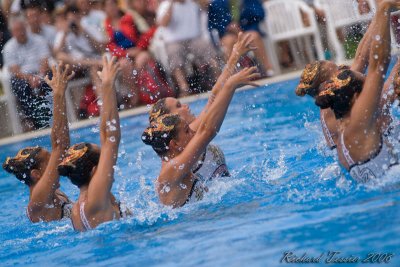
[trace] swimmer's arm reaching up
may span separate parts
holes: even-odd
[[[106,56],[103,56],[103,67],[102,71],[98,73],[102,83],[100,91],[100,97],[103,102],[101,113],[100,133],[101,145],[101,151],[98,166],[91,180],[88,188],[87,205],[85,208],[86,214],[95,214],[101,211],[110,211],[111,203],[110,199],[111,195],[110,193],[114,179],[114,169],[117,159],[118,149],[121,137],[119,116],[117,106],[117,101],[115,87],[115,81],[120,69],[115,56],[109,61]]]
[[[368,67],[369,59],[369,54],[371,46],[372,39],[375,38],[376,34],[376,28],[375,23],[376,25],[377,16],[375,15],[372,20],[367,30],[367,31],[361,40],[357,48],[353,63],[352,64],[350,69],[356,71],[364,73],[367,67]]]
[[[391,72],[389,76],[386,80],[384,84],[381,100],[380,105],[380,107],[382,111],[382,115],[386,116],[386,115],[390,116],[390,109],[395,100],[399,98],[399,94],[397,93],[399,89],[397,81],[394,79],[398,78],[398,74],[400,71],[400,62],[398,59],[397,61]]]
[[[252,50],[255,50],[255,47],[252,46],[253,39],[250,34],[244,34],[243,32],[239,32],[238,39],[233,48],[230,56],[226,65],[221,74],[218,78],[213,88],[212,89],[211,94],[206,105],[198,117],[190,124],[190,128],[194,131],[198,131],[197,130],[201,122],[201,121],[213,103],[216,97],[222,89],[227,81],[229,77],[233,75],[235,71],[236,65],[241,56]]]
[[[53,98],[54,102],[53,107],[53,126],[51,130],[51,141],[52,149],[49,161],[43,174],[34,188],[32,192],[31,199],[32,205],[30,205],[30,210],[34,211],[36,204],[47,204],[45,203],[53,204],[55,190],[59,189],[59,175],[57,169],[58,165],[62,160],[66,152],[70,145],[69,129],[66,110],[65,92],[69,81],[73,78],[74,74],[70,65],[64,65],[61,61],[57,66],[53,66],[52,69],[53,76],[51,81],[47,75],[45,78],[46,83],[53,89]]]
[[[167,184],[173,188],[177,188],[184,183],[184,178],[192,177],[192,169],[199,157],[204,151],[206,147],[219,131],[226,114],[227,110],[235,91],[236,87],[242,84],[249,84],[254,79],[260,77],[259,73],[256,73],[257,67],[253,67],[251,68],[247,68],[234,75],[227,80],[223,88],[216,98],[213,104],[203,118],[196,133],[181,153],[166,164],[159,177],[158,181],[163,184]],[[180,195],[176,198],[172,198],[171,202],[165,203],[164,204],[176,207],[182,206],[186,200],[187,194],[183,195],[185,196]],[[190,192],[190,188],[186,189]]]
[[[351,70],[352,70],[364,73],[366,70],[368,66],[369,62],[369,53],[371,48],[371,44],[373,39],[377,38],[379,39],[383,37],[376,33],[376,24],[377,20],[382,18],[378,18],[377,13],[376,13],[371,22],[367,30],[367,31],[361,40],[357,48],[354,60],[351,66]],[[379,6],[380,3],[386,1],[384,0],[376,0]]]
[[[390,59],[390,8],[397,3],[396,2],[400,4],[400,0],[387,0],[381,2],[378,8],[376,16],[376,34],[380,34],[381,40],[373,39],[371,45],[369,71],[362,90],[358,98],[355,102],[351,111],[351,121],[348,128],[355,130],[352,132],[361,134],[360,138],[365,138],[365,133],[369,134],[379,132],[378,127],[378,118],[380,114],[379,106],[384,82],[384,78]],[[380,134],[377,135],[380,139]]]

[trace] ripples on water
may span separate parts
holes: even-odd
[[[292,91],[298,81],[294,80],[244,92],[238,92],[234,99],[221,131],[214,142],[223,148],[232,177],[228,179],[219,179],[210,184],[209,192],[202,201],[174,210],[159,204],[152,183],[159,173],[160,163],[154,152],[140,142],[140,135],[146,124],[147,115],[143,115],[122,120],[122,139],[113,192],[135,214],[132,218],[106,223],[94,230],[86,233],[75,233],[68,221],[30,225],[25,215],[28,191],[13,178],[0,171],[1,209],[2,226],[0,230],[0,261],[6,265],[34,265],[38,263],[56,265],[123,265],[127,266],[168,265],[241,266],[247,264],[254,266],[277,266],[284,251],[292,250],[300,255],[305,252],[317,256],[329,250],[339,250],[345,254],[363,257],[370,252],[399,252],[399,178],[400,168],[394,169],[385,177],[374,184],[358,185],[342,172],[335,160],[335,154],[326,148],[318,119],[318,111],[309,98],[297,98]],[[72,131],[72,142],[85,141],[98,143],[98,129],[93,127]],[[19,148],[33,143],[49,147],[49,138],[45,137],[22,143],[2,147],[0,159],[17,152]],[[66,179],[61,178],[62,189],[73,199],[77,199],[78,191]],[[192,110],[199,112],[206,101],[202,100],[192,104]],[[394,257],[389,265],[400,266],[400,255]]]

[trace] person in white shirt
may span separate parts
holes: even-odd
[[[3,53],[4,59],[4,64],[12,76],[11,83],[12,90],[17,98],[21,114],[23,117],[23,124],[26,130],[48,127],[51,114],[46,96],[51,90],[49,86],[43,81],[44,76],[49,72],[48,60],[50,56],[50,51],[45,40],[41,36],[27,32],[27,26],[25,20],[20,17],[15,17],[10,20],[10,27],[13,38],[8,41],[4,47]]]
[[[166,0],[161,3],[157,12],[157,23],[161,26],[162,36],[165,43],[171,70],[180,90],[180,96],[184,96],[189,94],[189,87],[184,70],[184,66],[187,54],[190,53],[194,55],[196,64],[203,67],[208,65],[213,68],[215,73],[217,69],[217,65],[215,61],[216,53],[212,46],[205,39],[201,38],[200,8],[197,3],[191,0]]]
[[[94,44],[97,42],[91,40],[88,33],[83,28],[81,25],[81,15],[76,6],[69,6],[65,12],[63,19],[59,17],[58,20],[58,24],[61,29],[57,34],[55,40],[54,53],[57,59],[73,66],[74,70],[81,73],[88,71],[89,74],[95,88],[97,88],[100,84],[97,73],[101,65],[101,56],[104,50],[103,46]]]
[[[77,8],[78,8],[81,16],[80,25],[94,46],[100,47],[103,49],[107,43],[108,39],[105,31],[104,22],[106,18],[106,15],[104,11],[99,9],[95,9],[95,5],[94,2],[98,2],[93,0],[81,0],[76,2]]]
[[[44,25],[41,21],[41,17],[42,9],[39,2],[33,2],[25,7],[25,14],[27,22],[29,26],[30,31],[35,34],[42,36],[46,41],[48,44],[50,49],[52,49],[54,45],[55,36],[56,34],[56,30],[54,26],[50,25]]]

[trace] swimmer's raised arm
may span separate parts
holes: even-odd
[[[234,45],[230,56],[227,63],[212,89],[211,94],[206,105],[198,117],[190,124],[190,128],[195,131],[197,131],[201,121],[214,101],[216,97],[221,90],[228,79],[230,77],[235,73],[235,69],[238,62],[241,56],[242,56],[248,52],[257,49],[252,46],[253,39],[250,34],[246,34],[242,32],[239,32],[237,41]]]
[[[116,57],[114,57],[109,61],[106,56],[103,56],[103,68],[101,72],[99,72],[99,76],[102,81],[102,85],[100,91],[100,97],[103,102],[101,110],[100,136],[101,142],[101,150],[99,162],[88,188],[88,198],[86,210],[89,214],[92,213],[109,208],[111,195],[110,193],[114,179],[114,167],[116,163],[119,145],[121,136],[120,129],[120,123],[117,105],[117,101],[115,87],[116,78],[120,70]]]
[[[356,71],[364,73],[367,67],[368,67],[369,59],[369,54],[371,46],[372,39],[375,38],[376,34],[375,29],[376,31],[376,27],[375,27],[377,16],[375,15],[372,20],[367,30],[367,31],[361,40],[357,48],[353,63],[352,64],[350,69]]]
[[[223,90],[217,95],[213,105],[210,108],[203,118],[196,133],[182,152],[167,163],[165,168],[161,173],[158,180],[161,183],[168,184],[175,187],[182,183],[185,178],[192,175],[192,170],[199,157],[204,151],[207,146],[219,131],[224,119],[230,103],[236,89],[239,85],[251,83],[252,80],[260,77],[259,73],[256,73],[257,67],[253,67],[251,68],[247,68],[229,78],[224,85]],[[163,203],[177,207],[183,205],[184,201],[186,201],[186,197],[183,199],[174,199],[169,203]]]
[[[67,117],[65,93],[69,80],[73,79],[74,73],[69,65],[65,65],[61,62],[56,66],[51,67],[53,76],[51,81],[47,75],[45,78],[46,83],[53,89],[53,126],[51,130],[51,141],[52,149],[49,161],[43,174],[32,191],[31,199],[31,203],[39,203],[44,204],[54,200],[54,191],[59,188],[59,175],[57,169],[58,165],[64,157],[66,152],[70,145],[69,129]],[[35,212],[35,204],[29,206],[31,211]]]
[[[355,102],[351,112],[352,122],[349,127],[361,128],[368,132],[376,130],[378,122],[377,118],[379,117],[381,111],[379,107],[384,81],[384,76],[387,70],[390,59],[390,50],[391,46],[390,31],[390,8],[400,4],[400,0],[387,0],[381,2],[377,9],[376,33],[382,37],[380,38],[373,38],[371,45],[369,71],[362,90],[356,102]],[[355,131],[365,135],[363,130]]]
[[[351,70],[352,70],[364,73],[368,66],[370,57],[369,58],[369,53],[371,48],[371,44],[374,38],[376,39],[380,39],[381,37],[376,31],[376,26],[375,26],[378,19],[382,19],[375,14],[367,30],[367,31],[361,40],[357,48],[354,60],[351,66]],[[384,0],[376,0],[377,4],[379,5],[380,3],[386,1]]]

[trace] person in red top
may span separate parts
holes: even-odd
[[[109,40],[107,47],[112,55],[118,57],[122,70],[122,86],[129,92],[125,92],[124,102],[130,107],[135,106],[139,101],[138,97],[137,78],[142,70],[151,59],[151,56],[147,50],[151,39],[157,27],[150,28],[145,34],[140,34],[140,33],[135,25],[132,15],[123,13],[119,8],[116,0],[105,0],[105,9],[107,16],[105,23],[105,27]]]

